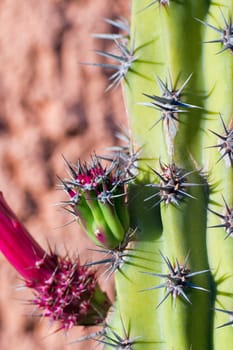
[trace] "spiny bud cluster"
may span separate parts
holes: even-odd
[[[77,166],[72,166],[67,161],[68,168],[71,176],[71,180],[64,181],[63,184],[67,186],[65,188],[69,194],[71,198],[80,198],[84,194],[91,199],[94,198],[98,200],[103,203],[109,202],[111,205],[115,197],[122,196],[126,195],[125,186],[124,186],[130,179],[127,178],[124,169],[120,166],[120,162],[117,158],[111,161],[110,166],[104,165],[100,156],[94,155],[89,165],[87,162],[82,163],[79,160]]]
[[[66,161],[71,179],[67,180],[62,180],[63,187],[69,196],[69,200],[66,202],[68,210],[77,218],[94,242],[114,249],[122,240],[129,227],[129,220],[126,200],[127,194],[127,190],[126,185],[134,178],[129,176],[128,170],[122,166],[122,156],[116,156],[113,160],[107,159],[105,165],[101,156],[93,155],[90,163],[79,161],[76,167]]]

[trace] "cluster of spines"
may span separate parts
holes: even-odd
[[[233,50],[233,30],[232,19],[230,15],[228,21],[221,10],[220,11],[223,19],[224,25],[223,27],[216,27],[213,25],[198,19],[197,20],[207,27],[211,28],[212,29],[219,34],[219,38],[213,40],[205,41],[205,43],[221,43],[222,47],[222,49],[217,53],[220,53],[226,50],[229,50],[232,54]]]
[[[105,19],[106,22],[110,24],[115,28],[119,30],[119,34],[107,34],[103,33],[99,34],[94,34],[94,37],[101,39],[109,40],[113,42],[114,49],[111,51],[106,51],[96,50],[96,54],[103,57],[107,58],[111,63],[83,63],[90,65],[104,68],[114,72],[109,76],[109,84],[106,91],[118,86],[124,78],[125,79],[128,72],[131,69],[132,63],[136,60],[134,44],[133,42],[130,48],[128,48],[129,35],[130,31],[128,23],[125,19],[115,20]]]
[[[169,164],[168,165],[160,162],[161,173],[154,169],[151,169],[160,180],[160,184],[148,184],[146,185],[159,190],[159,191],[149,197],[145,199],[146,201],[157,197],[160,197],[158,201],[153,205],[153,207],[163,202],[167,205],[170,204],[179,205],[181,201],[185,198],[195,198],[191,194],[187,192],[187,188],[198,186],[200,186],[203,184],[192,183],[187,180],[187,177],[195,172],[193,171],[187,172],[183,169],[176,166],[175,163]]]
[[[165,282],[147,289],[145,290],[152,290],[156,289],[165,288],[166,292],[164,297],[157,306],[158,307],[170,296],[172,297],[174,304],[176,304],[176,300],[180,295],[187,303],[192,304],[186,293],[190,288],[204,291],[208,290],[199,286],[198,286],[191,282],[191,278],[197,275],[208,272],[210,270],[204,270],[195,272],[191,272],[187,267],[188,263],[189,253],[186,257],[183,264],[180,264],[176,258],[175,264],[172,264],[168,257],[166,257],[160,252],[162,258],[167,266],[168,270],[168,274],[160,273],[155,273],[145,272],[145,273],[154,277],[159,277],[165,279]]]
[[[186,103],[181,100],[182,99],[183,91],[191,78],[192,74],[189,75],[189,76],[181,86],[182,87],[178,88],[173,84],[170,74],[169,79],[170,85],[167,81],[163,82],[158,76],[157,78],[158,84],[161,90],[162,95],[160,96],[154,95],[150,95],[146,93],[142,94],[152,100],[152,102],[148,102],[142,103],[142,105],[154,108],[161,112],[161,117],[151,126],[153,127],[162,121],[167,125],[169,129],[177,129],[177,123],[180,121],[178,115],[187,111],[184,108],[188,109],[193,108],[199,108],[199,107]]]
[[[230,126],[228,129],[221,115],[220,116],[224,131],[224,134],[220,134],[215,131],[211,130],[209,131],[213,134],[219,138],[219,142],[215,145],[208,147],[211,148],[218,148],[218,149],[221,154],[220,158],[219,158],[218,162],[223,159],[224,159],[227,166],[233,166],[233,130]]]
[[[115,134],[116,138],[123,144],[116,146],[108,147],[109,152],[110,150],[110,155],[106,156],[102,156],[102,159],[104,159],[111,162],[117,157],[119,158],[119,165],[122,170],[122,172],[126,174],[129,178],[134,178],[139,173],[139,169],[140,169],[139,163],[142,159],[140,156],[143,147],[137,148],[131,140],[128,130],[123,129],[122,132],[118,132]]]
[[[140,336],[132,338],[130,336],[130,330],[129,328],[127,329],[124,324],[122,318],[121,320],[122,330],[123,334],[121,335],[116,331],[109,326],[106,327],[105,330],[104,336],[95,340],[101,344],[106,345],[110,348],[113,348],[117,350],[133,350],[135,344],[137,343]]]
[[[209,208],[208,210],[214,214],[221,219],[222,222],[223,223],[212,226],[208,227],[210,228],[219,228],[221,227],[225,229],[226,235],[225,239],[233,236],[233,208],[230,208],[223,197],[223,199],[225,207],[224,213],[219,213]]]
[[[135,236],[136,231],[130,229],[125,235],[122,242],[115,248],[111,249],[109,249],[101,247],[97,249],[92,249],[92,251],[97,251],[95,252],[99,253],[104,256],[103,259],[98,260],[85,264],[85,266],[105,265],[104,266],[103,276],[104,275],[106,275],[106,280],[107,280],[117,271],[121,271],[122,268],[124,264],[128,262],[130,258],[135,257],[130,252],[135,241],[136,235]]]
[[[121,326],[122,330],[118,332],[109,325],[106,323],[104,323],[100,331],[95,332],[87,335],[81,338],[80,338],[73,343],[76,343],[81,342],[87,340],[94,340],[98,345],[102,345],[101,349],[105,349],[106,346],[110,347],[108,348],[113,348],[117,350],[132,350],[134,349],[134,345],[140,342],[140,336],[135,337],[131,337],[130,332],[130,324],[126,329],[125,323],[124,323],[122,318],[120,316]]]

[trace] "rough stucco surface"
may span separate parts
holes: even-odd
[[[112,30],[103,20],[104,17],[115,19],[119,16],[129,16],[129,2],[124,0],[41,0],[0,0],[0,6],[0,184],[0,188],[11,206],[35,238],[46,248],[49,244],[60,252],[68,251],[72,254],[80,254],[81,259],[91,259],[92,252],[86,249],[92,246],[79,229],[76,223],[66,225],[72,218],[57,205],[64,197],[63,192],[58,190],[58,181],[57,176],[66,177],[66,172],[62,155],[74,163],[78,158],[87,159],[91,151],[103,152],[104,147],[114,144],[114,133],[118,126],[127,123],[120,88],[104,94],[107,83],[107,74],[101,69],[80,64],[80,62],[100,62],[100,57],[96,56],[94,49],[106,49],[108,43],[93,38],[90,34]],[[66,345],[71,341],[79,337],[85,331],[79,327],[65,336],[61,333],[53,334],[54,328],[45,320],[40,320],[34,316],[31,306],[27,305],[27,301],[31,294],[17,287],[23,282],[2,256],[0,256],[0,350],[23,349],[51,349],[61,350],[66,348],[79,350],[93,348],[93,343]],[[113,299],[112,287],[103,282],[103,286]]]

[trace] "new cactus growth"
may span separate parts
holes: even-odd
[[[90,338],[105,349],[130,350],[210,350],[233,349],[233,118],[233,27],[232,23],[233,0],[221,0],[217,3],[211,0],[132,0],[130,28],[126,19],[106,19],[119,33],[115,34],[94,34],[97,40],[112,40],[113,50],[95,52],[106,60],[102,63],[87,63],[110,71],[108,90],[114,91],[121,82],[129,121],[129,132],[117,133],[121,144],[109,148],[109,154],[102,156],[94,154],[89,162],[73,165],[65,160],[70,179],[61,179],[62,187],[69,196],[64,206],[76,218],[102,255],[101,259],[84,264],[84,270],[105,265],[106,281],[113,275],[115,280],[116,300],[108,312],[108,301],[103,293],[97,306],[103,308],[100,319],[93,315],[94,323],[101,323],[102,329],[96,333],[90,332],[83,340]],[[72,325],[79,324],[75,320]]]

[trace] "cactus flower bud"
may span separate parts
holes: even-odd
[[[34,290],[34,297],[31,301],[32,304],[37,306],[42,316],[47,316],[53,321],[60,321],[60,329],[68,330],[76,325],[94,325],[102,322],[105,318],[110,305],[108,298],[100,289],[97,283],[95,272],[86,266],[81,266],[79,260],[73,261],[68,257],[63,258],[52,252],[46,253],[34,239],[19,221],[6,202],[1,192],[0,195],[0,250],[13,267],[21,274],[25,281],[25,285]]]
[[[78,162],[78,166],[73,166],[66,161],[68,169],[71,179],[66,180],[62,180],[62,186],[69,197],[66,208],[75,216],[82,225],[89,236],[96,244],[109,248],[113,248],[117,247],[124,237],[129,228],[129,216],[126,201],[127,192],[126,187],[127,183],[131,181],[133,177],[128,174],[127,170],[123,169],[122,164],[122,158],[117,156],[111,161],[110,165],[103,165],[103,157],[94,155],[90,164]],[[110,159],[106,159],[108,162]]]

